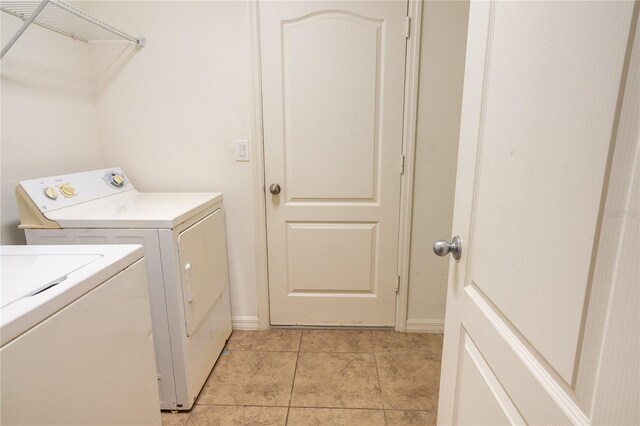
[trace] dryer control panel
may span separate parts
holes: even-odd
[[[135,189],[119,167],[111,168],[35,179],[20,181],[20,186],[41,212],[47,212],[101,198],[114,195],[126,191]]]

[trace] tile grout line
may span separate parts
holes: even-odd
[[[315,354],[355,354],[360,355],[364,354],[379,355],[404,355],[409,354],[422,355],[434,361],[439,361],[442,355],[432,355],[427,352],[429,351],[419,350],[414,351],[410,350],[390,352],[384,351],[373,351],[375,352],[363,351],[360,352],[356,351],[286,351],[261,350],[253,349],[244,349],[240,350],[235,349],[228,352],[257,352],[280,353],[292,353]]]
[[[378,352],[377,354],[376,349],[376,341],[374,333],[370,332],[370,336],[371,340],[373,356],[376,369],[376,373],[378,384],[380,395],[380,400],[382,407],[382,412],[383,416],[384,424],[387,425],[387,415],[385,410],[385,406],[382,394],[382,389],[377,359]]]
[[[304,330],[301,330],[297,353],[296,358],[296,364],[294,370],[294,374],[292,382],[290,394],[289,401],[287,409],[287,413],[285,421],[285,426],[288,424],[289,416],[291,408],[291,403],[294,386],[297,373],[297,369],[299,360],[301,345],[304,332]]]
[[[424,409],[418,409],[410,408],[412,409],[392,408],[386,409],[380,408],[358,407],[344,407],[330,406],[300,405],[298,406],[292,406],[289,408],[318,409],[341,410],[356,410],[379,411],[396,411],[429,412],[432,410]],[[267,408],[288,408],[290,407],[279,405],[268,405],[246,404],[211,403],[209,404],[199,404],[199,406],[207,406],[230,407],[244,407]],[[181,412],[185,414],[188,412]]]
[[[382,406],[383,414],[385,425],[387,424],[386,412],[384,410],[385,406],[382,394],[382,388],[381,384],[379,371],[377,359],[377,354],[375,353],[373,354],[374,358],[374,362],[376,367],[376,374],[378,382],[379,389],[380,395],[380,401]]]

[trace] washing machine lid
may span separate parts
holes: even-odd
[[[141,245],[44,246],[0,246],[0,347],[4,345],[90,291],[143,257],[143,250]]]
[[[2,284],[0,288],[0,309],[24,297],[32,296],[64,281],[70,273],[102,257],[98,254],[18,254],[6,253],[2,249],[0,274],[2,279]]]
[[[183,222],[221,201],[222,193],[143,193],[133,190],[108,197],[101,198],[80,204],[44,213],[46,218],[58,223],[61,228],[148,228],[171,229]]]

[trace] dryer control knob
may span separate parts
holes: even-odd
[[[122,175],[117,174],[113,176],[113,181],[116,186],[122,186],[123,182],[124,184],[124,179]]]
[[[110,185],[111,184],[114,187],[119,188],[123,187],[125,183],[125,179],[123,175],[119,173],[110,172],[112,173],[108,173],[106,179]]]
[[[55,187],[54,186],[50,186],[45,188],[44,192],[46,196],[47,197],[52,200],[56,200],[58,196],[58,194]]]
[[[76,189],[68,184],[64,184],[59,186],[60,191],[65,198],[70,198],[76,195]]]

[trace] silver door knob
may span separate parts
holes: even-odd
[[[439,256],[445,256],[451,252],[455,260],[460,259],[462,252],[462,241],[459,236],[454,236],[451,243],[447,241],[443,240],[439,240],[434,243],[433,248],[434,253]]]
[[[270,193],[274,195],[278,195],[280,193],[281,189],[280,185],[275,183],[273,184],[271,184],[269,188]]]

